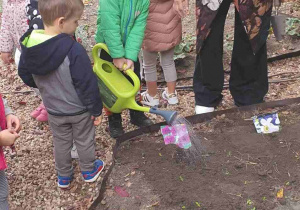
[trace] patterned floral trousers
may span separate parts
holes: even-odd
[[[268,91],[267,62],[267,54],[266,43],[261,47],[256,54],[254,54],[248,37],[246,33],[238,12],[236,9],[235,14],[234,45],[232,55],[230,79],[229,84],[230,90],[236,105],[241,106],[264,102],[263,101],[264,97]],[[223,55],[223,41],[225,20],[232,0],[224,0],[220,6],[216,17],[213,21],[211,27],[211,32],[205,40],[199,54],[197,55],[196,60],[194,78],[194,88],[196,105],[211,107],[217,106],[222,101],[222,93],[224,82]]]

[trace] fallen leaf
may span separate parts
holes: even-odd
[[[131,187],[132,183],[131,182],[127,182],[126,185],[128,188]]]
[[[150,208],[156,206],[160,205],[159,204],[159,202],[156,202],[148,206],[145,207]]]
[[[70,189],[70,192],[73,193],[75,192],[78,187],[77,183],[75,186]]]
[[[277,198],[283,198],[283,188],[281,188],[277,193]]]
[[[21,105],[26,105],[26,102],[24,101],[19,101],[18,103]]]
[[[115,191],[119,196],[124,197],[129,197],[129,193],[124,189],[121,187],[117,186],[115,187],[114,188]]]
[[[107,189],[106,192],[106,193],[108,197],[112,197],[114,193],[115,192],[111,189]]]

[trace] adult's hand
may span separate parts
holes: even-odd
[[[178,14],[182,19],[187,13],[188,15],[189,7],[189,0],[174,0],[174,2],[173,7],[174,9]]]

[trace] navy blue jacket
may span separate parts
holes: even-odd
[[[28,48],[26,44],[30,38],[32,31],[27,31],[20,40],[22,51],[18,71],[19,75],[26,85],[36,88],[40,90],[44,105],[49,113],[58,116],[71,116],[80,114],[88,111],[94,116],[101,116],[103,105],[100,97],[100,93],[96,76],[93,72],[90,60],[84,48],[70,36],[66,34],[60,34],[40,44]]]

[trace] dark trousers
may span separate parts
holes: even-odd
[[[243,106],[262,102],[265,95],[268,91],[268,85],[267,54],[266,43],[254,56],[251,45],[237,10],[235,12],[235,20],[234,43],[231,65],[231,71],[229,85],[231,93],[237,106]],[[194,88],[196,105],[211,107],[217,106],[222,100],[222,93],[224,82],[223,55],[223,41],[225,20],[232,0],[224,0],[221,5],[215,19],[212,24],[210,34],[204,42],[201,50],[196,59],[194,78]]]

